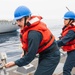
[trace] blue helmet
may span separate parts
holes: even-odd
[[[22,18],[23,17],[31,15],[31,11],[29,10],[30,9],[25,6],[20,6],[15,10],[14,15],[14,19],[17,20]]]
[[[65,13],[64,18],[65,19],[75,19],[75,13],[71,11],[69,11]]]

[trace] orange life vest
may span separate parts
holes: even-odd
[[[38,49],[38,52],[37,53],[39,53],[46,49],[46,48],[48,48],[49,46],[51,46],[54,41],[55,38],[52,34],[49,29],[46,27],[46,25],[42,22],[40,20],[42,20],[39,17],[32,17],[32,19],[30,19],[30,21],[29,21],[32,24],[28,27],[28,26],[25,26],[25,28],[23,30],[21,30],[21,35],[22,37],[21,36],[22,48],[23,48],[23,50],[28,51],[28,34],[31,30],[34,30],[40,32],[43,35],[43,37]],[[34,19],[37,18],[37,20]],[[32,20],[34,20],[33,22]],[[36,39],[37,40],[37,39]],[[37,41],[36,41],[37,42]]]
[[[70,51],[75,50],[75,39],[72,40],[68,42],[67,42],[65,46],[62,46],[62,49],[65,51]],[[75,26],[72,26],[70,25],[66,27],[62,32],[62,38],[70,31],[68,30],[73,30],[75,33]]]

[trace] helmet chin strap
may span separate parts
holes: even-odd
[[[69,25],[70,24],[71,26],[74,21],[75,20],[70,19],[67,25]],[[71,23],[71,21],[72,21],[72,22]]]
[[[29,16],[25,16],[27,17],[24,17],[24,26],[27,26],[25,25],[30,26],[31,25],[28,21],[26,24],[26,21]]]
[[[67,25],[69,25],[71,21],[70,19]]]
[[[28,18],[24,17],[24,26],[26,26],[26,19]]]

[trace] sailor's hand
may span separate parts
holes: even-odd
[[[7,68],[9,68],[15,66],[15,62],[12,61],[5,64],[6,69]]]
[[[24,55],[24,52],[22,52],[21,57],[21,59]]]
[[[57,40],[59,40],[59,38],[54,38]]]

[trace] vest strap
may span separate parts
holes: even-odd
[[[47,45],[51,40],[53,36],[54,35],[51,35],[49,40],[38,48],[41,48]]]

